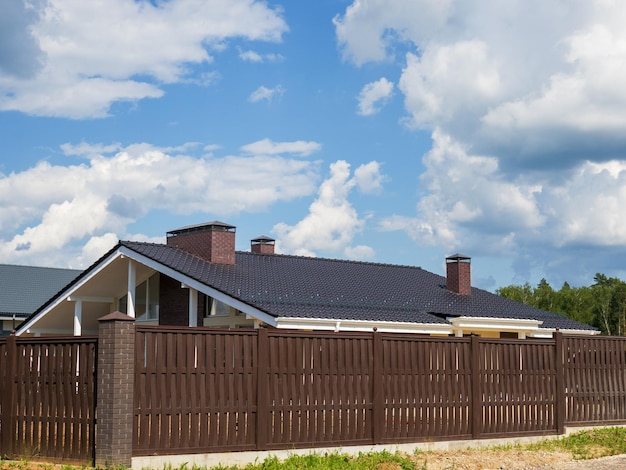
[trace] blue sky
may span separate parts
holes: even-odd
[[[276,238],[278,252],[415,265],[443,275],[445,255],[460,252],[472,257],[474,285],[488,289],[546,279],[553,284],[590,285],[596,272],[625,278],[626,231],[626,7],[622,2],[534,0],[503,2],[496,0],[318,0],[314,1],[192,0],[147,1],[3,0],[0,13],[0,263],[82,268],[88,266],[120,239],[162,242],[166,231],[214,219],[237,225],[237,249],[248,250],[250,239],[262,234]]]

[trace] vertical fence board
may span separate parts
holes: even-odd
[[[2,393],[2,412],[0,426],[2,430],[0,449],[3,455],[15,458],[28,458],[87,464],[94,459],[95,425],[95,360],[97,341],[94,337],[70,338],[11,338],[0,346],[0,355],[8,367],[2,366],[0,373]]]
[[[624,372],[626,368],[626,338],[620,337],[580,337],[566,336],[563,340],[565,370],[564,374],[567,417],[566,422],[574,424],[588,424],[600,422],[604,424],[623,422],[626,418],[626,380]]]
[[[142,360],[141,397],[136,399],[138,428],[150,435],[137,437],[136,455],[254,449],[273,449],[337,445],[385,443],[556,433],[566,424],[588,421],[626,421],[625,339],[562,336],[556,340],[500,340],[484,338],[441,338],[379,333],[328,333],[274,330],[252,330],[170,329],[142,327],[137,330],[145,337],[139,351],[150,351]],[[156,428],[160,434],[159,440],[151,436]]]
[[[256,445],[256,432],[250,429],[256,427],[256,388],[258,381],[256,374],[257,361],[256,332],[243,330],[233,331],[183,327],[177,328],[137,328],[137,340],[142,346],[136,348],[136,383],[141,386],[141,393],[135,394],[135,432],[140,434],[134,438],[133,455],[149,455],[237,450],[253,450]]]

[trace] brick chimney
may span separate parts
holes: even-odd
[[[467,256],[457,253],[446,258],[446,288],[451,291],[461,295],[471,295],[471,258]]]
[[[264,235],[263,235],[251,240],[251,252],[261,254],[274,254],[275,244],[275,240],[271,238]]]
[[[167,232],[167,245],[177,247],[200,257],[213,263],[230,264],[235,264],[235,227],[219,221],[212,221],[212,222],[184,227],[171,231]]]

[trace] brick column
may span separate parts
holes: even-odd
[[[135,323],[134,319],[120,312],[115,312],[99,319],[98,359],[97,364],[97,410],[95,467],[104,468],[121,465],[131,468],[133,436],[133,424],[134,404],[133,400],[134,372]]]

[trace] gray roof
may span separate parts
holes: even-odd
[[[82,272],[78,270],[42,267],[0,264],[0,316],[15,316],[20,319],[25,318],[36,310],[49,299],[78,276]]]
[[[425,323],[447,323],[445,318],[459,316],[541,320],[543,328],[553,328],[595,331],[593,327],[566,318],[560,315],[534,308],[474,287],[469,296],[460,295],[447,290],[445,277],[429,272],[418,267],[272,254],[237,252],[234,265],[210,263],[183,250],[167,245],[125,241],[120,244],[170,268],[276,317],[341,319]]]

